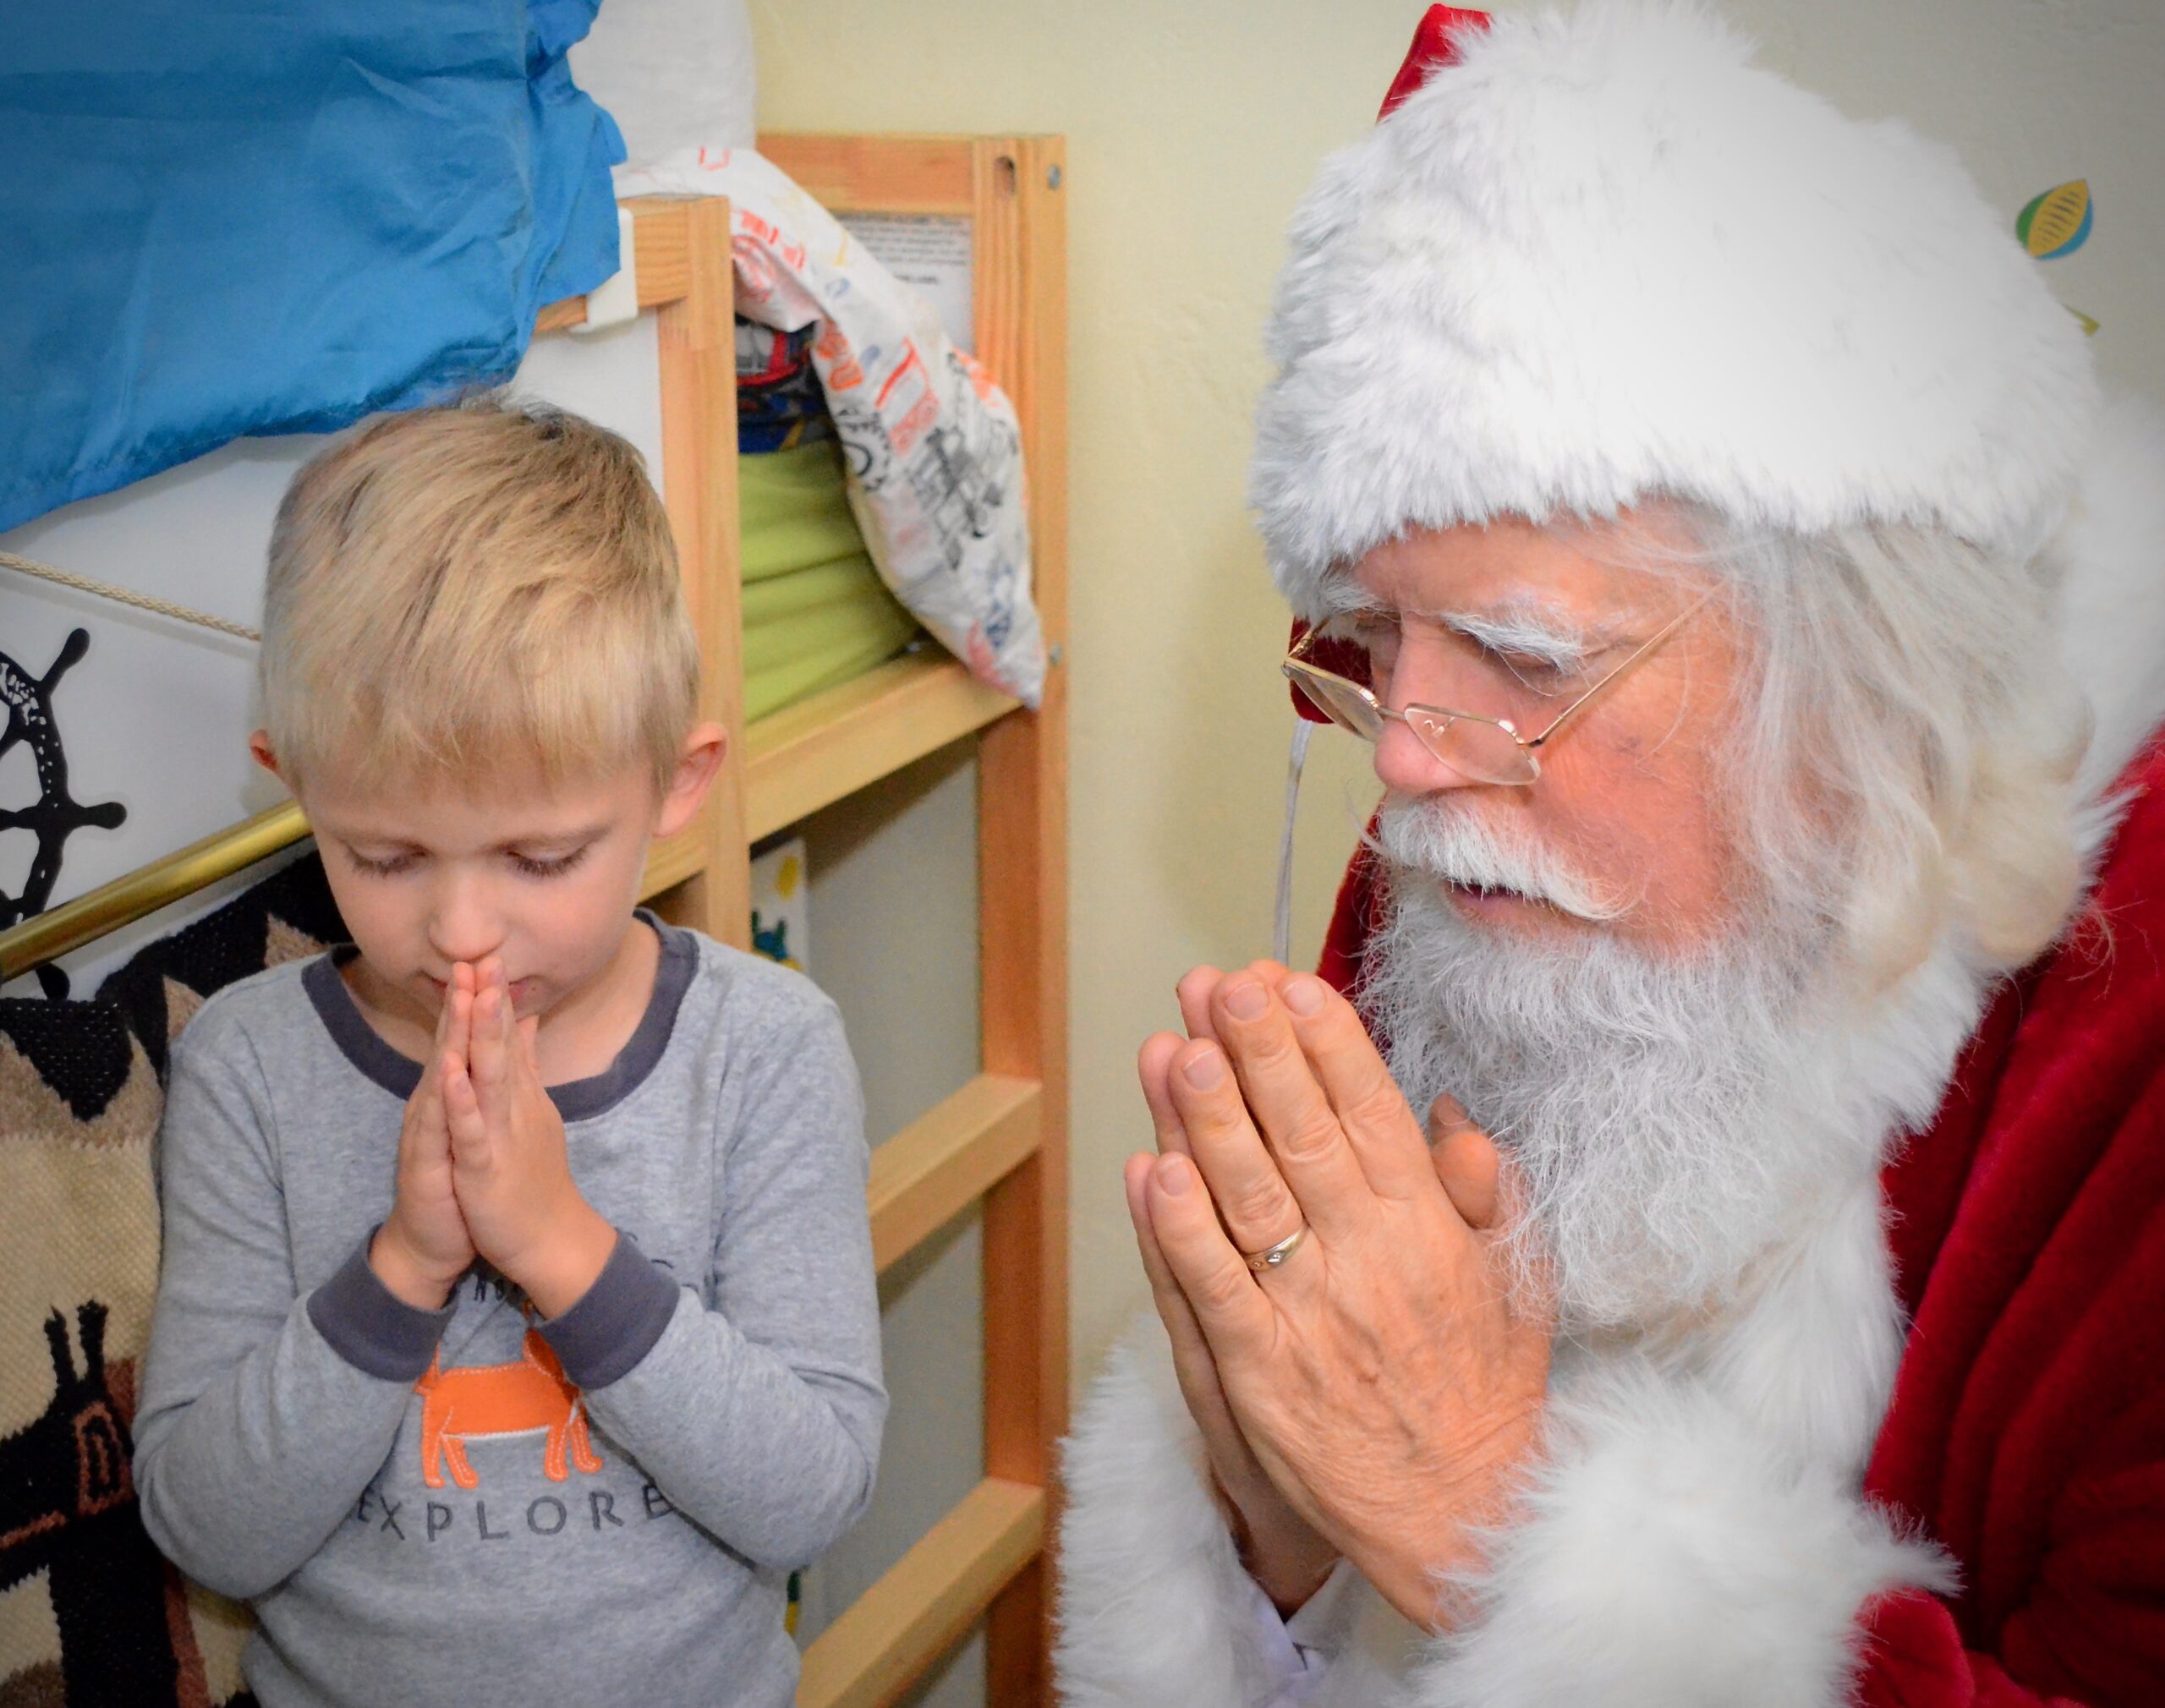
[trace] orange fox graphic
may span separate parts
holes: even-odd
[[[546,1431],[543,1469],[552,1481],[567,1480],[567,1450],[581,1471],[592,1474],[603,1468],[592,1448],[581,1392],[569,1381],[555,1354],[538,1332],[529,1329],[523,1338],[523,1358],[510,1363],[441,1370],[440,1350],[415,1388],[424,1398],[421,1446],[424,1481],[431,1489],[443,1486],[442,1467],[447,1462],[459,1488],[474,1489],[479,1481],[466,1457],[465,1444],[469,1440]]]

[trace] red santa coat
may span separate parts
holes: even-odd
[[[1965,1589],[1954,1601],[1905,1596],[1877,1609],[1867,1701],[1909,1708],[1998,1708],[2064,1700],[2098,1705],[2165,1702],[2165,742],[2157,743],[2124,780],[2143,791],[2112,846],[2090,909],[2068,945],[2031,968],[2002,994],[1967,1049],[1937,1122],[1884,1174],[1899,1288],[1912,1322],[1892,1402],[1866,1478],[1868,1493],[1916,1516],[1960,1563]]]
[[[2137,795],[2108,849],[2090,903],[2063,944],[2009,983],[1969,1043],[1938,1118],[1883,1173],[1888,1235],[1910,1333],[1865,1482],[1868,1496],[1909,1516],[1959,1563],[1962,1588],[1953,1598],[1905,1594],[1871,1607],[1861,1698],[1872,1708],[2022,1708],[2045,1703],[2141,1708],[2165,1702],[2165,740],[2158,741],[2124,774],[2118,791]],[[1342,886],[1318,970],[1342,990],[1356,981],[1378,897],[1364,851]]]

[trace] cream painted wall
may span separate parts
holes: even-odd
[[[1251,408],[1266,374],[1258,339],[1286,216],[1323,154],[1368,124],[1422,8],[1414,0],[1062,6],[1034,0],[753,0],[762,126],[780,129],[1063,132],[1068,138],[1071,255],[1072,718],[1073,1351],[1079,1393],[1116,1331],[1146,1300],[1117,1185],[1121,1158],[1148,1139],[1130,1066],[1141,1037],[1172,1020],[1172,982],[1196,961],[1237,962],[1266,950],[1288,714],[1273,667],[1285,631],[1241,500]],[[2096,351],[2108,374],[2165,397],[2165,331],[2145,307],[2165,255],[2165,3],[2125,0],[1729,0],[1726,11],[1766,43],[1765,59],[1860,115],[1901,114],[1961,150],[1989,198],[2009,216],[2036,190],[2086,175],[2099,207],[2088,249],[2050,267],[2059,293],[2102,321]],[[1327,733],[1319,739],[1302,816],[1297,954],[1313,955],[1333,880],[1367,801],[1360,755]]]

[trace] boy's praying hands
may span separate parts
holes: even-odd
[[[582,1297],[600,1273],[617,1243],[617,1231],[586,1202],[570,1174],[563,1120],[543,1086],[534,1053],[537,1018],[517,1019],[501,958],[492,955],[474,966],[458,963],[445,1005],[453,1014],[439,1060],[452,1185],[474,1250],[521,1288],[544,1317],[558,1317]]]
[[[445,992],[435,1039],[419,1084],[408,1102],[399,1141],[395,1204],[371,1242],[369,1262],[386,1287],[403,1302],[426,1311],[440,1309],[458,1278],[473,1263],[476,1251],[458,1193],[444,1093],[446,1070],[456,1048],[463,1052],[474,992],[472,968],[460,963]]]
[[[534,1052],[537,1020],[516,1018],[501,958],[491,955],[478,964],[456,963],[445,991],[433,1050],[408,1108],[400,1145],[397,1200],[370,1251],[371,1263],[386,1286],[407,1303],[436,1310],[478,1254],[521,1289],[545,1317],[561,1315],[584,1295],[606,1265],[617,1239],[616,1230],[587,1203],[570,1173],[563,1121],[542,1084]]]

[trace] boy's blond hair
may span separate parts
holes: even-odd
[[[312,460],[295,478],[282,502],[271,541],[260,674],[266,734],[290,784],[335,763],[342,779],[364,789],[417,775],[485,777],[509,764],[534,765],[551,782],[639,763],[666,789],[697,709],[699,660],[666,516],[636,450],[621,437],[566,411],[494,395],[390,417]]]

